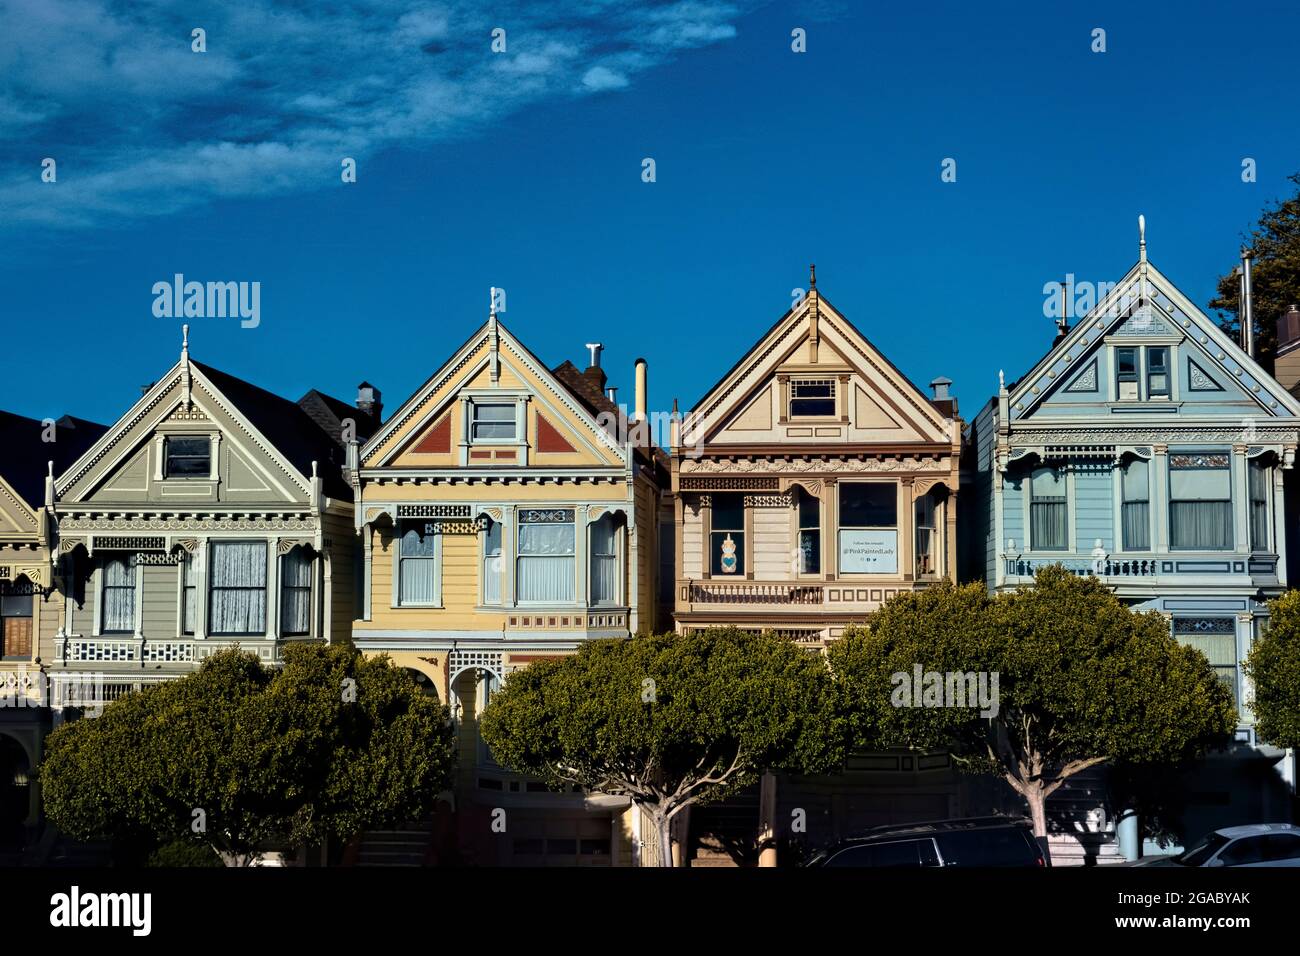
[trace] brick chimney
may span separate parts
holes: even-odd
[[[359,411],[370,417],[376,426],[381,423],[383,406],[381,391],[369,383],[364,381],[358,387],[356,405]]]
[[[1277,319],[1277,339],[1274,374],[1276,379],[1289,391],[1295,394],[1300,383],[1300,307],[1293,305]]]

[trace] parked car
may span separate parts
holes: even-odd
[[[1213,831],[1178,856],[1160,856],[1144,858],[1128,865],[1132,866],[1241,867],[1300,867],[1300,827],[1289,824],[1254,824],[1224,828]]]
[[[947,867],[1044,867],[1046,863],[1042,852],[1033,835],[1029,821],[1005,817],[984,817],[920,823],[871,829],[859,836],[843,840],[818,852],[805,865],[812,867],[877,867],[898,868]]]

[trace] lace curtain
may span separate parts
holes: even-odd
[[[135,629],[135,568],[129,558],[124,556],[107,560],[103,567],[103,607],[101,630],[106,633],[132,633]]]
[[[267,546],[265,542],[214,542],[211,547],[209,629],[212,634],[264,634],[266,630],[266,592]]]
[[[306,635],[310,633],[311,591],[313,562],[309,554],[301,546],[293,548],[281,561],[281,633],[290,636]]]
[[[575,596],[574,527],[572,523],[519,524],[517,578],[518,600],[528,602],[572,602]]]
[[[612,518],[607,515],[590,527],[591,543],[591,592],[590,599],[592,604],[613,604],[619,600],[617,546],[617,531]]]

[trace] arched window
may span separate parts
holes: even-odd
[[[305,636],[310,634],[311,628],[312,584],[313,563],[311,554],[301,545],[293,548],[283,557],[281,565],[281,635],[286,636]]]
[[[617,604],[620,600],[620,580],[618,554],[618,530],[613,514],[607,514],[589,526],[591,547],[590,560],[590,604]]]

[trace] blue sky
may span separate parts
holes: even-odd
[[[37,417],[67,413],[113,422],[178,356],[181,319],[154,317],[152,285],[182,272],[188,279],[261,282],[261,324],[249,330],[230,318],[190,319],[194,356],[294,399],[313,386],[351,400],[362,378],[377,384],[393,410],[485,319],[490,285],[507,290],[506,323],[548,363],[585,362],[584,342],[602,340],[612,382],[629,399],[633,358],[648,358],[652,407],[689,406],[783,313],[815,260],[820,290],[918,385],[946,374],[969,418],[995,389],[999,367],[1014,379],[1049,346],[1054,323],[1043,315],[1043,285],[1073,272],[1080,282],[1118,280],[1137,257],[1136,216],[1145,213],[1151,259],[1201,305],[1236,259],[1241,235],[1300,167],[1293,50],[1300,14],[1295,4],[967,3],[414,3],[231,5],[24,0],[0,8],[0,308],[11,345],[0,353],[0,408]],[[357,158],[357,183],[340,182],[341,157]],[[190,52],[192,28],[206,29],[208,53]],[[42,158],[57,160],[57,182],[40,183]],[[807,53],[791,52],[794,28],[807,30]],[[1244,157],[1257,161],[1258,182],[1242,183]],[[491,52],[493,28],[506,29],[506,53]],[[941,182],[941,162],[956,159],[957,182]],[[1090,52],[1096,27],[1106,29],[1106,53]],[[657,182],[641,181],[643,158],[655,159]]]

